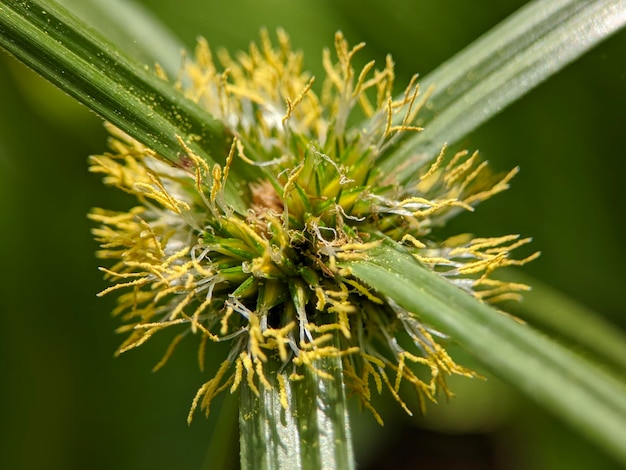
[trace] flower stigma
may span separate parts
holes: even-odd
[[[137,205],[128,211],[93,209],[89,217],[99,225],[92,231],[101,248],[96,255],[113,263],[103,270],[111,285],[98,295],[119,294],[114,313],[124,322],[119,331],[129,334],[117,353],[136,348],[164,330],[174,337],[155,369],[162,368],[184,336],[198,337],[200,369],[211,355],[207,343],[228,342],[231,348],[213,377],[201,386],[192,404],[189,420],[199,406],[208,415],[212,399],[223,390],[236,391],[244,380],[254,393],[277,382],[285,408],[284,379],[267,377],[263,365],[269,360],[280,360],[292,381],[300,378],[305,367],[324,381],[332,377],[315,363],[320,357],[341,357],[345,385],[382,424],[382,419],[369,401],[385,387],[410,415],[411,411],[399,394],[403,381],[415,388],[422,407],[426,400],[435,401],[440,390],[449,395],[445,377],[454,374],[472,377],[477,374],[455,363],[435,338],[443,336],[419,320],[419,312],[408,312],[356,279],[341,262],[362,259],[385,238],[403,244],[420,262],[480,300],[491,303],[517,298],[527,286],[496,280],[490,275],[500,267],[521,265],[537,257],[538,252],[523,259],[512,259],[509,252],[531,240],[514,235],[480,239],[464,233],[441,241],[436,231],[451,217],[508,188],[517,168],[504,175],[494,175],[476,153],[460,152],[412,159],[413,177],[400,180],[400,172],[382,175],[377,166],[405,136],[422,130],[413,124],[430,93],[421,91],[415,76],[398,99],[393,97],[394,69],[390,56],[379,70],[372,61],[356,72],[352,60],[363,44],[351,48],[341,33],[335,35],[334,53],[323,51],[325,77],[317,94],[312,76],[303,70],[303,54],[292,51],[287,35],[279,29],[275,47],[266,31],[261,32],[260,42],[234,57],[223,51],[215,57],[205,40],[199,40],[194,58],[186,61],[176,85],[192,100],[226,125],[234,139],[222,164],[208,164],[179,136],[180,160],[175,166],[110,124],[110,153],[90,157],[90,171],[104,175],[104,182],[136,197]],[[247,210],[237,209],[224,189],[234,184]],[[355,116],[369,118],[367,127],[352,126]]]

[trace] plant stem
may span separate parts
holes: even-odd
[[[355,468],[342,374],[341,357],[319,359],[315,366],[332,376],[332,380],[321,378],[307,368],[303,368],[304,377],[299,380],[289,380],[287,370],[280,371],[281,363],[275,359],[270,359],[265,365],[265,374],[273,388],[269,389],[260,384],[258,397],[246,382],[241,385],[240,406],[241,468],[260,470],[284,469],[305,470],[327,469],[348,470]],[[283,408],[277,375],[281,376],[285,386],[283,399],[287,399],[288,409]]]

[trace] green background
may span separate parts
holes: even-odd
[[[149,371],[160,358],[164,347],[158,340],[114,360],[113,353],[122,338],[114,334],[117,323],[110,315],[114,298],[96,299],[95,294],[104,287],[86,213],[92,206],[126,208],[130,201],[101,185],[97,176],[87,173],[86,156],[106,150],[106,137],[100,119],[34,75],[4,52],[0,54],[0,467],[10,469],[164,469],[201,468],[211,442],[208,468],[237,468],[236,398],[220,399],[209,421],[198,415],[190,428],[185,421],[194,392],[208,377],[198,372],[193,344],[183,345],[167,366],[155,375]],[[534,237],[534,247],[544,254],[524,269],[625,328],[626,322],[622,292],[626,285],[626,232],[623,221],[626,144],[626,31],[615,35],[464,139],[463,146],[476,149],[499,170],[522,166],[510,190],[454,221],[450,230],[469,231],[484,236],[518,233]],[[144,0],[145,5],[180,37],[191,48],[199,34],[205,36],[212,46],[238,50],[257,37],[260,26],[286,28],[295,47],[305,50],[306,66],[320,77],[322,48],[332,46],[333,33],[340,28],[352,44],[365,40],[367,47],[359,59],[382,61],[388,52],[394,57],[400,88],[414,72],[424,75],[521,6],[523,1],[338,0],[254,1]],[[459,397],[430,410],[425,417],[406,417],[393,401],[380,401],[386,426],[381,429],[368,414],[353,413],[356,453],[361,468],[405,468],[610,469],[618,466],[568,428],[494,378],[485,381],[454,381],[452,387]],[[454,351],[460,362],[471,360]]]

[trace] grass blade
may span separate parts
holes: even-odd
[[[540,83],[626,24],[626,0],[535,0],[519,10],[421,80],[422,90],[434,86],[433,93],[417,124],[426,127],[424,131],[413,135],[401,144],[383,163],[383,172],[391,171],[413,155],[435,156],[445,143],[452,144],[485,122]],[[402,175],[406,181],[413,177],[414,170],[410,166]]]
[[[523,302],[512,302],[505,307],[507,311],[557,334],[585,348],[596,355],[598,360],[606,361],[617,366],[622,371],[626,371],[626,335],[620,328],[613,325],[598,314],[583,306],[551,287],[528,275],[516,270],[507,270],[499,277],[509,281],[522,283],[532,286],[532,290],[524,294]]]
[[[229,135],[222,123],[182,95],[173,85],[160,79],[145,66],[132,60],[57,3],[43,0],[20,2],[0,0],[0,45],[43,76],[100,115],[176,165],[184,166],[185,150],[177,139],[182,138],[187,146],[210,163],[224,163],[229,146]],[[229,202],[239,209],[243,206],[234,185],[227,186]]]
[[[184,48],[183,43],[151,12],[147,8],[133,0],[60,0],[59,3],[64,6],[87,24],[91,26],[126,53],[147,64],[158,63],[170,76],[176,76],[181,66],[181,52]]]
[[[574,426],[626,464],[626,384],[552,340],[483,304],[421,265],[406,250],[392,242],[386,242],[371,252],[368,260],[345,262],[354,275],[381,293],[391,298],[404,308],[417,314],[424,320],[447,334],[474,355],[484,366],[546,408]]]

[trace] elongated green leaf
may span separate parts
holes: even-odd
[[[489,370],[574,426],[626,463],[626,384],[574,353],[528,327],[478,301],[420,264],[399,245],[387,241],[371,252],[369,259],[345,263],[357,277],[408,310],[417,314],[426,322],[438,328],[467,349]]]
[[[322,379],[306,368],[303,379],[296,381],[288,380],[289,371],[278,371],[284,381],[288,410],[284,409],[280,401],[279,386],[275,378],[280,365],[279,361],[269,361],[266,365],[266,375],[272,384],[273,390],[260,385],[258,397],[247,383],[241,384],[240,405],[241,469],[270,470],[315,470],[324,469],[349,470],[354,468],[354,462],[342,374],[341,358],[323,358],[315,365],[333,376],[332,380]]]
[[[532,277],[515,270],[508,270],[499,277],[503,279],[526,284],[532,286],[532,290],[524,294],[523,302],[512,302],[507,306],[507,310],[523,319],[529,320],[550,330],[598,355],[598,359],[608,361],[619,367],[622,371],[626,371],[626,334],[618,327],[613,325],[601,316],[564,295],[553,288]]]
[[[158,63],[170,76],[175,76],[180,68],[182,59],[181,52],[184,48],[183,43],[150,11],[142,5],[132,0],[59,0],[59,3],[112,42],[117,45],[119,49],[147,64]]]
[[[170,84],[160,79],[145,66],[133,61],[58,4],[52,1],[34,0],[20,2],[0,0],[0,45],[26,64],[110,122],[175,164],[184,166],[186,150],[177,139],[182,138],[187,146],[210,163],[224,163],[229,146],[229,135],[223,124],[186,98]],[[229,201],[239,209],[242,205],[236,190],[231,184],[227,187]]]
[[[425,77],[420,85],[424,91],[434,85],[434,90],[424,111],[420,113],[419,124],[426,129],[406,140],[383,163],[384,172],[396,169],[409,157],[424,155],[430,157],[437,154],[445,143],[453,144],[540,83],[626,24],[626,0],[535,0],[518,11]],[[410,165],[402,176],[406,181],[413,176],[414,170]]]

